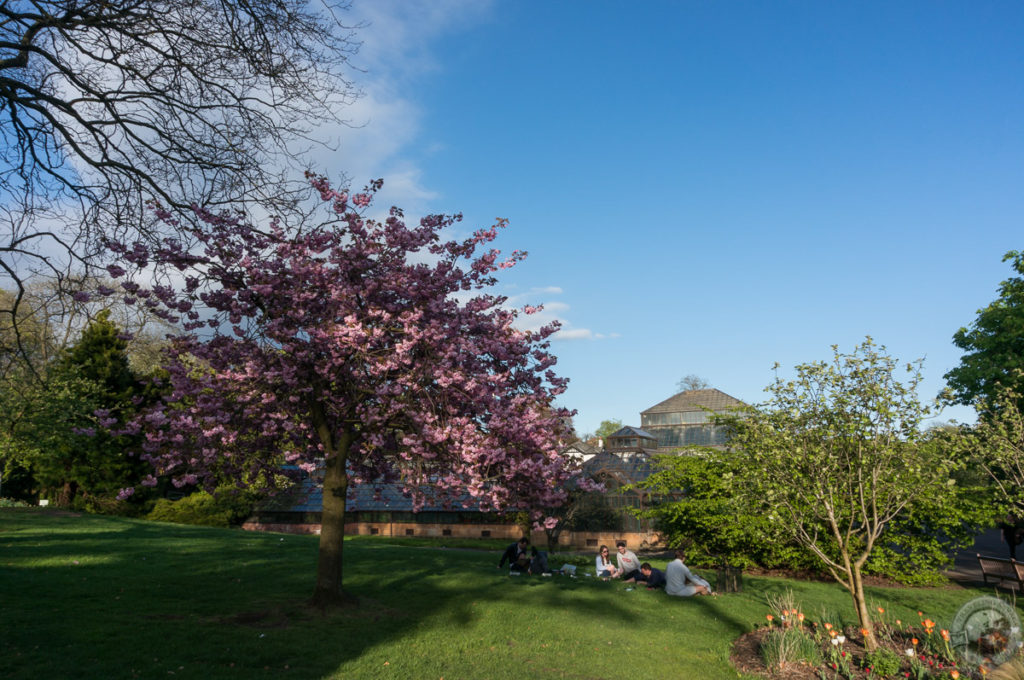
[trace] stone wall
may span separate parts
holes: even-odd
[[[497,524],[447,525],[422,523],[346,523],[345,535],[375,535],[389,537],[419,537],[442,538],[448,537],[465,539],[484,538],[513,541],[519,539],[520,531],[516,525]],[[580,532],[564,531],[557,538],[557,549],[586,551],[591,550],[596,553],[599,545],[606,545],[614,551],[615,542],[624,539],[631,550],[666,548],[659,533],[621,532]],[[241,527],[246,530],[301,534],[320,534],[320,525],[309,523],[268,523],[249,521]],[[547,537],[543,531],[533,531],[530,542],[540,547],[547,546]]]

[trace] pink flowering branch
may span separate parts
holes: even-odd
[[[170,344],[166,396],[132,423],[144,435],[143,456],[176,486],[230,477],[242,484],[278,484],[285,464],[324,474],[325,500],[317,601],[340,594],[344,498],[350,483],[400,482],[419,508],[428,499],[457,506],[466,497],[483,510],[498,512],[555,507],[564,501],[572,464],[561,455],[568,412],[553,404],[568,382],[554,373],[549,340],[557,324],[530,333],[513,327],[518,311],[505,308],[505,297],[487,294],[495,272],[523,260],[519,250],[503,260],[491,244],[507,223],[502,220],[462,241],[442,241],[439,234],[462,216],[429,215],[410,227],[396,208],[381,222],[363,216],[380,182],[355,195],[332,189],[323,177],[309,178],[334,217],[333,222],[295,235],[275,223],[260,231],[237,215],[194,209],[203,228],[191,232],[192,246],[170,238],[157,245],[110,243],[123,261],[107,269],[121,284],[126,302],[142,305],[188,331]],[[180,285],[141,286],[132,275],[152,263],[177,267],[184,273]],[[478,293],[462,302],[465,291]]]

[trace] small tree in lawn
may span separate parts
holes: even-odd
[[[503,262],[494,248],[477,255],[477,248],[494,240],[503,221],[462,241],[442,241],[438,233],[461,218],[429,216],[410,228],[397,208],[382,222],[366,218],[358,211],[369,205],[373,190],[353,196],[331,189],[323,178],[313,178],[314,185],[333,210],[332,222],[291,235],[274,223],[262,232],[238,217],[197,211],[205,228],[192,234],[201,247],[188,250],[173,240],[154,250],[140,244],[111,244],[131,265],[170,264],[185,270],[181,288],[161,284],[146,291],[130,280],[122,284],[127,293],[171,318],[184,315],[185,335],[174,340],[170,350],[170,393],[137,423],[148,431],[144,456],[177,486],[231,476],[244,485],[262,479],[272,485],[286,462],[312,472],[322,468],[324,491],[318,569],[313,601],[320,606],[342,601],[342,557],[346,493],[350,483],[368,484],[400,481],[419,505],[428,487],[434,499],[455,503],[466,494],[484,511],[509,512],[557,506],[564,498],[570,463],[558,454],[570,413],[551,404],[567,383],[553,373],[547,338],[558,328],[554,324],[534,333],[514,327],[517,311],[505,308],[505,298],[478,292],[496,282],[492,273],[525,257],[518,251]],[[114,266],[111,275],[123,276],[123,268]]]
[[[723,419],[735,429],[730,442],[742,459],[734,489],[754,506],[758,506],[821,561],[832,576],[850,592],[869,650],[877,646],[863,588],[863,568],[891,522],[907,509],[909,504],[956,491],[951,479],[954,462],[931,447],[919,446],[921,421],[928,412],[915,395],[921,376],[919,363],[906,365],[907,382],[897,380],[898,362],[868,339],[848,355],[834,347],[834,360],[798,365],[794,380],[777,379],[767,390],[772,396],[767,403],[740,416]]]

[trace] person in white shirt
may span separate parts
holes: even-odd
[[[631,551],[627,550],[625,541],[619,540],[616,544],[618,552],[616,558],[623,582],[630,583],[643,579],[640,569],[640,563],[636,555]]]
[[[665,588],[666,594],[677,596],[712,595],[710,584],[703,579],[693,574],[684,564],[685,552],[678,548],[675,552],[675,559],[667,565],[665,575],[667,583]]]
[[[618,568],[613,564],[609,558],[609,550],[607,546],[601,545],[599,549],[599,553],[596,559],[596,575],[601,578],[607,580],[610,578],[617,578],[620,574]]]

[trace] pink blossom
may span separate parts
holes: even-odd
[[[321,178],[310,177],[335,222],[289,234],[276,224],[260,230],[236,216],[195,209],[205,228],[194,232],[198,245],[193,252],[174,242],[146,254],[150,263],[185,267],[182,287],[124,288],[155,305],[168,319],[186,311],[208,322],[172,339],[168,348],[167,383],[158,402],[146,408],[132,425],[145,431],[142,456],[155,470],[142,485],[156,485],[156,475],[168,476],[175,485],[193,485],[233,476],[241,484],[280,484],[284,460],[306,473],[324,471],[320,459],[341,460],[353,483],[401,483],[418,509],[426,499],[454,506],[470,495],[480,507],[499,512],[530,510],[541,527],[555,526],[537,510],[561,505],[575,464],[558,454],[569,412],[553,404],[567,382],[554,374],[547,342],[558,326],[527,333],[512,327],[516,312],[503,307],[506,298],[485,292],[496,283],[498,250],[476,251],[507,224],[503,220],[463,241],[441,241],[441,234],[462,217],[432,215],[409,227],[396,209],[381,223],[339,204],[343,197]],[[352,205],[364,209],[380,185],[374,182],[368,192],[353,196]],[[505,263],[519,262],[526,254],[517,250]],[[325,512],[324,523],[344,521]]]

